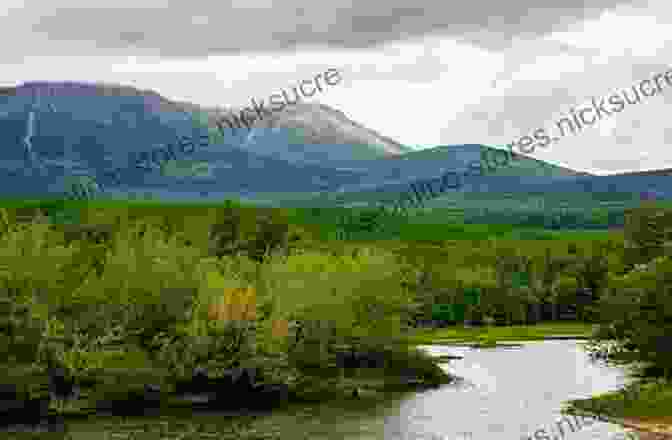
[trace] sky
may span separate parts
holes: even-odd
[[[341,71],[342,82],[309,99],[338,109],[354,120],[403,144],[419,149],[443,145],[474,143],[502,147],[540,127],[554,127],[556,121],[574,109],[672,69],[672,3],[668,0],[490,0],[448,1],[426,0],[377,2],[278,0],[116,0],[100,7],[89,0],[2,0],[0,7],[0,31],[4,40],[0,86],[13,86],[28,81],[76,81],[116,83],[154,90],[167,98],[206,106],[237,107],[285,90],[332,68]],[[529,155],[533,157],[577,170],[601,174],[672,167],[672,86],[647,98]]]

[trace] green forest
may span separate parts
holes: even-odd
[[[439,385],[452,379],[415,345],[430,342],[422,325],[431,320],[434,305],[460,303],[466,289],[479,289],[480,301],[466,305],[466,315],[474,325],[527,325],[563,319],[563,311],[572,310],[572,321],[595,325],[594,349],[620,359],[646,361],[646,375],[671,377],[672,359],[669,349],[672,333],[671,257],[672,209],[651,202],[625,212],[624,228],[603,232],[558,232],[529,229],[526,236],[513,226],[443,224],[418,219],[406,224],[389,222],[378,230],[375,215],[355,214],[357,237],[338,235],[344,215],[329,217],[331,210],[261,208],[230,201],[212,205],[68,201],[3,206],[0,210],[1,356],[9,373],[2,382],[22,384],[18,392],[26,399],[40,399],[47,393],[50,369],[59,368],[81,389],[81,397],[67,403],[50,400],[49,412],[81,414],[111,403],[134,400],[148,383],[157,384],[170,395],[199,368],[207,368],[209,381],[221,378],[231,367],[248,367],[257,370],[257,382],[285,386],[288,400],[308,401],[350,395],[365,387],[381,390]],[[212,319],[207,310],[229,289],[245,288],[255,292],[252,319]],[[343,353],[376,354],[383,361],[368,367],[342,364]],[[282,322],[291,324],[286,334],[274,331]]]

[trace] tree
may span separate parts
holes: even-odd
[[[633,267],[636,264],[648,262],[654,258],[665,254],[666,244],[672,243],[672,210],[660,208],[652,204],[645,204],[638,208],[630,210],[626,213],[624,230],[626,242],[625,242],[627,262]]]
[[[538,279],[538,285],[539,289],[538,300],[541,302],[547,302],[551,304],[552,310],[552,320],[558,320],[557,310],[558,304],[558,289],[561,277],[564,271],[570,266],[571,262],[570,258],[553,256],[550,249],[546,248],[542,262]],[[573,248],[576,249],[576,246],[572,244]]]
[[[499,294],[498,303],[504,308],[508,325],[515,321],[521,321],[525,322],[527,319],[527,304],[538,302],[533,291],[529,284],[529,275],[532,271],[532,260],[528,257],[523,255],[519,255],[516,250],[508,249],[499,249],[495,258],[494,266]]]
[[[369,237],[381,228],[380,222],[385,213],[379,209],[363,209],[356,211],[350,210],[339,218],[338,229],[341,235],[346,238],[355,237]]]
[[[224,255],[234,255],[237,251],[237,245],[240,237],[241,213],[239,209],[227,201],[216,223],[212,224],[210,232],[211,250],[218,258]]]
[[[649,371],[653,371],[672,379],[672,304],[672,260],[668,257],[658,257],[647,264],[639,266],[625,275],[611,278],[609,291],[600,299],[600,326],[593,340],[597,344],[608,342],[611,338],[616,340],[622,357],[632,361],[643,361]]]
[[[576,261],[570,267],[569,273],[576,281],[576,287],[579,289],[586,289],[592,293],[592,300],[597,302],[603,289],[607,286],[609,270],[608,248],[607,244],[597,242],[592,244],[591,250],[589,255],[585,256],[581,253],[578,253]],[[584,304],[577,304],[577,310],[579,315],[583,318],[587,318],[594,315],[592,311],[592,305]]]
[[[287,246],[287,238],[289,230],[289,225],[286,217],[282,215],[279,211],[273,211],[257,218],[257,231],[254,238],[250,243],[248,247],[248,253],[252,259],[259,262],[272,250]]]
[[[330,369],[331,357],[340,345],[352,347],[358,351],[365,351],[386,346],[401,341],[400,335],[413,314],[413,296],[404,282],[412,282],[413,273],[392,254],[382,253],[375,249],[366,248],[355,254],[331,255],[314,252],[306,252],[288,257],[275,255],[261,269],[260,278],[268,283],[270,295],[274,302],[270,319],[277,320],[297,321],[300,325],[295,342],[285,347],[290,362],[311,375],[331,374],[335,371]]]

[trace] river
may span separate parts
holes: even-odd
[[[563,437],[555,424],[563,418],[560,412],[564,401],[617,389],[626,382],[626,370],[621,367],[610,367],[591,361],[581,347],[582,341],[567,340],[524,342],[520,348],[473,349],[462,346],[433,346],[421,347],[434,355],[454,354],[464,358],[441,365],[449,372],[460,377],[457,382],[427,391],[395,394],[392,398],[377,402],[365,401],[346,404],[326,403],[307,406],[296,405],[256,418],[254,425],[256,431],[267,433],[274,432],[283,440],[507,440],[518,440],[533,436],[536,430],[544,429],[553,440],[623,439],[623,429],[616,425],[596,421],[573,432],[565,421],[562,425]],[[73,439],[119,439],[158,440],[223,439],[236,437],[219,434],[196,434],[181,436],[165,433],[131,435],[118,421],[101,419],[69,426]],[[229,418],[222,414],[191,414],[187,417],[169,419],[172,429],[188,432],[198,426],[210,432]],[[158,426],[168,420],[145,417],[124,422],[129,425],[139,423]],[[109,426],[104,431],[103,422]]]

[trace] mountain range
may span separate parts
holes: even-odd
[[[405,146],[352,120],[344,113],[323,104],[302,102],[254,123],[251,127],[220,132],[215,121],[238,109],[230,108],[208,108],[189,103],[168,100],[155,92],[111,84],[66,82],[31,82],[0,89],[0,133],[4,142],[0,157],[0,197],[15,199],[62,197],[74,179],[86,177],[96,182],[100,198],[147,198],[189,201],[216,200],[231,197],[273,205],[344,205],[349,206],[394,198],[408,190],[409,182],[437,177],[448,171],[466,170],[470,162],[480,160],[496,149],[481,144],[447,145],[419,150]],[[665,172],[654,171],[607,176],[595,176],[523,156],[509,166],[499,168],[484,176],[470,178],[461,189],[432,200],[432,206],[451,205],[470,194],[537,193],[575,194],[652,192],[663,198],[672,196]],[[195,138],[208,136],[209,145],[196,147],[195,151],[157,163],[149,171],[135,167],[137,155],[170,144],[183,136]],[[108,177],[111,169],[123,169],[119,183]]]

